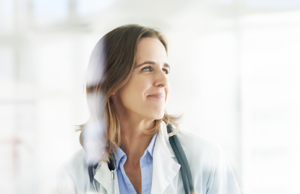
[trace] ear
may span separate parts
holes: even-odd
[[[116,92],[114,92],[110,97],[112,100],[114,104],[116,104],[118,100],[118,96]]]

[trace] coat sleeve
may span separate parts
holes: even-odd
[[[240,191],[236,180],[233,172],[225,154],[220,148],[217,148],[215,154],[215,160],[214,164],[209,181],[208,182],[207,194],[240,194]]]
[[[57,177],[56,188],[57,194],[77,194],[75,183],[74,179],[72,177],[68,171],[68,170],[64,164],[63,166],[61,166],[58,172]]]

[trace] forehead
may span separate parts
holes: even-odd
[[[140,40],[137,45],[137,49],[135,54],[136,60],[136,62],[143,62],[140,60],[152,60],[158,62],[166,62],[167,60],[167,55],[166,50],[163,44],[156,38],[144,38]]]

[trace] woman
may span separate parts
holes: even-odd
[[[74,193],[83,194],[88,192],[129,194],[133,193],[154,194],[169,194],[194,192],[200,194],[235,194],[240,193],[234,175],[224,154],[218,147],[208,141],[194,135],[178,130],[175,117],[169,115],[164,111],[169,91],[168,75],[171,70],[167,60],[167,42],[161,33],[153,29],[135,25],[125,25],[117,28],[106,34],[97,44],[94,49],[89,63],[87,79],[87,95],[91,118],[82,128],[81,141],[84,149],[76,153],[61,169],[58,185],[60,193]],[[177,136],[186,155],[180,158],[170,143]],[[188,171],[181,161],[186,157],[192,175],[187,177]],[[176,129],[171,133],[172,128]]]

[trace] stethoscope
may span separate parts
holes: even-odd
[[[178,162],[181,166],[180,170],[181,172],[185,194],[189,194],[194,193],[194,190],[193,181],[189,165],[185,154],[179,140],[177,136],[173,131],[172,125],[168,124],[167,127],[167,131],[169,135],[169,141],[173,150],[178,161]],[[109,158],[108,167],[112,174],[111,179],[112,177],[113,183],[113,194],[117,193],[116,192],[115,185],[115,161],[113,156],[112,154]],[[90,181],[93,185],[94,189],[98,192],[95,183],[93,169],[97,169],[98,163],[96,164],[92,164],[88,166],[88,170]]]

